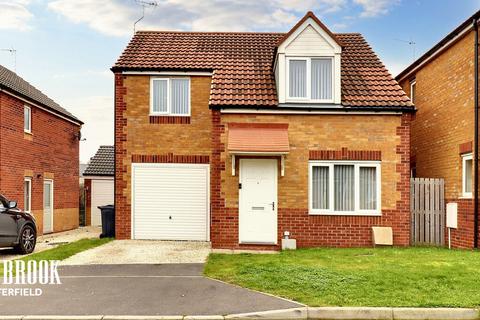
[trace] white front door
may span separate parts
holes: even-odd
[[[44,194],[43,204],[44,202],[43,209],[43,233],[49,233],[53,232],[53,181],[51,180],[45,180],[44,183],[44,189],[43,196]]]
[[[240,177],[239,204],[239,239],[240,243],[270,244],[277,244],[277,164],[277,160],[273,159],[240,159]]]
[[[91,189],[91,226],[101,226],[102,223],[101,218],[101,211],[97,207],[102,206],[114,204],[114,180],[92,180]]]

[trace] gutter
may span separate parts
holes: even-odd
[[[474,159],[474,198],[473,196],[474,204],[474,248],[478,248],[478,226],[479,222],[478,211],[478,198],[479,184],[478,177],[479,179],[478,168],[478,148],[479,144],[478,137],[479,114],[478,105],[479,83],[478,79],[479,75],[478,69],[479,65],[479,42],[478,19],[476,16],[473,20],[473,26],[475,34],[474,49],[474,92]]]
[[[210,105],[209,108],[215,110],[219,110],[225,113],[280,113],[301,114],[334,113],[364,113],[368,112],[377,114],[386,113],[413,113],[417,110],[412,106],[395,107],[383,106],[366,106],[362,107],[334,106],[309,106],[305,105],[299,106],[253,106],[247,105],[243,106],[231,105],[233,106],[221,105]]]

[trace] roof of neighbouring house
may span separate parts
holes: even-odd
[[[187,32],[165,31],[138,31],[134,36],[111,70],[115,72],[124,71],[156,71],[161,70],[206,71],[213,72],[209,105],[216,106],[244,106],[273,107],[278,105],[273,66],[277,47],[287,34],[283,33],[239,32]],[[400,109],[413,109],[413,105],[402,89],[388,71],[360,33],[338,33],[333,35],[335,40],[342,46],[341,67],[342,105],[346,107],[378,107]]]
[[[14,72],[0,65],[0,90],[5,90],[20,96],[25,99],[42,106],[54,113],[67,118],[78,124],[83,124],[83,122],[50,98]]]
[[[479,23],[480,15],[480,9],[468,18],[441,40],[430,49],[397,75],[395,78],[396,80],[400,81],[407,77],[411,75],[415,69],[433,56],[442,51],[444,47],[451,45],[453,42],[452,40],[462,33],[466,28],[473,28],[474,22]]]
[[[114,176],[114,146],[100,146],[96,153],[90,160],[82,176]]]

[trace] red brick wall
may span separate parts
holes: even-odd
[[[382,217],[358,216],[319,216],[309,215],[307,207],[294,207],[288,204],[293,193],[283,194],[280,189],[290,188],[301,190],[301,199],[295,202],[299,205],[305,203],[308,196],[306,190],[306,181],[300,178],[301,172],[308,162],[308,158],[301,156],[288,155],[285,175],[296,181],[294,185],[282,185],[283,176],[279,181],[278,237],[279,246],[252,245],[239,245],[238,240],[238,207],[227,206],[226,203],[234,205],[237,201],[231,197],[236,191],[229,192],[226,188],[226,184],[236,185],[239,177],[229,177],[229,157],[221,158],[225,151],[225,125],[218,111],[214,111],[212,118],[213,124],[211,168],[211,239],[213,248],[261,249],[278,249],[280,244],[283,231],[288,230],[297,241],[298,247],[326,246],[341,247],[372,246],[371,226],[392,226],[395,245],[408,246],[410,241],[410,223],[409,192],[410,126],[411,116],[406,114],[398,118],[397,126],[392,130],[397,142],[392,146],[383,139],[389,139],[380,132],[373,133],[364,143],[360,138],[355,142],[347,139],[345,143],[349,144],[370,145],[373,149],[360,151],[344,147],[339,150],[304,150],[304,137],[297,137],[292,125],[289,134],[291,146],[298,152],[309,155],[313,159],[374,160],[383,160],[382,173],[382,185],[390,177],[396,179],[393,183],[394,189],[384,188],[381,198],[393,198],[393,206],[382,206]],[[389,154],[382,159],[382,151],[375,148],[382,145],[386,155],[392,147],[395,151],[394,161]],[[290,124],[307,121],[291,115]],[[253,120],[246,115],[244,121],[262,121],[260,115]],[[324,146],[329,143],[318,136],[316,142],[321,141]],[[381,137],[382,144],[370,142]],[[362,117],[358,117],[355,121],[363,123]],[[385,121],[381,122],[387,127],[391,122]],[[370,121],[377,121],[373,116]],[[286,122],[285,118],[277,121]],[[389,174],[390,168],[395,172]],[[239,122],[235,117],[232,121]],[[389,132],[388,128],[381,128]],[[232,179],[236,183],[230,183]]]
[[[79,142],[77,138],[80,127],[34,106],[30,105],[32,113],[32,135],[24,133],[24,102],[1,91],[0,94],[0,191],[10,199],[17,201],[20,208],[24,208],[24,176],[32,176],[32,198],[31,203],[33,213],[37,219],[40,235],[43,231],[43,179],[52,179],[54,190],[54,232],[73,229],[79,226]]]

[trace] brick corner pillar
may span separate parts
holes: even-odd
[[[131,239],[131,210],[130,205],[131,201],[126,197],[127,179],[127,171],[126,158],[127,154],[126,145],[127,136],[125,128],[127,124],[125,113],[127,105],[126,104],[125,98],[127,91],[126,87],[124,85],[124,76],[120,73],[115,73],[115,87],[114,114],[115,146],[115,187],[114,191],[115,197],[115,221],[116,239]]]

